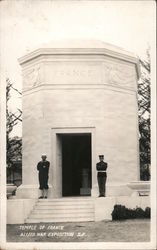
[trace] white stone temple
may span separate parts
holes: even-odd
[[[40,159],[42,153],[46,153],[50,162],[49,183],[49,193],[48,198],[51,200],[68,199],[73,200],[86,198],[97,201],[95,207],[95,218],[101,217],[101,207],[105,207],[104,200],[110,199],[112,206],[115,202],[116,197],[125,197],[131,195],[132,191],[127,185],[133,181],[138,181],[140,172],[139,166],[138,119],[137,87],[137,83],[139,76],[139,67],[138,58],[133,54],[118,47],[94,40],[70,40],[66,41],[57,41],[39,48],[19,59],[22,70],[23,80],[23,149],[22,184],[17,190],[17,199],[38,200],[39,192],[38,174],[36,166]],[[104,155],[104,159],[108,164],[106,189],[107,187],[106,198],[98,198],[98,188],[96,168],[99,153]]]

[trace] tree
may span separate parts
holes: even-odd
[[[150,97],[151,93],[150,91],[151,87],[150,72],[151,68],[150,61],[150,53],[148,48],[147,52],[147,56],[146,60],[140,60],[141,73],[141,77],[139,82],[138,85],[138,100],[139,114],[138,112],[139,118],[139,131],[140,135],[139,135],[140,155],[140,167],[141,179],[144,180],[149,180],[150,174],[149,168],[151,160],[150,139],[150,118],[151,114],[150,109]]]
[[[12,167],[14,161],[18,159],[20,157],[21,159],[22,153],[21,154],[22,146],[22,140],[19,136],[11,137],[11,133],[16,125],[19,123],[17,122],[22,122],[22,111],[19,109],[15,112],[14,113],[9,111],[9,103],[11,96],[11,90],[13,90],[19,94],[21,97],[22,93],[17,90],[17,89],[13,87],[13,85],[7,77],[6,82],[6,135],[7,153],[7,166],[8,168]]]

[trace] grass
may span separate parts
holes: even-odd
[[[92,222],[60,223],[43,223],[35,224],[37,223],[27,224],[23,224],[7,225],[7,241],[10,242],[96,242],[94,241],[101,242],[143,242],[150,241],[150,219],[133,219],[135,220],[117,221],[110,221]]]

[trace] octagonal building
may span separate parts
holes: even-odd
[[[139,76],[138,60],[135,55],[118,47],[94,40],[70,40],[66,41],[56,41],[42,47],[20,58],[19,62],[22,68],[23,80],[23,162],[22,170],[23,172],[22,184],[17,191],[17,197],[30,198],[37,198],[39,189],[38,178],[38,173],[36,167],[37,163],[40,159],[42,153],[46,153],[50,162],[49,183],[49,197],[53,198],[83,196],[87,196],[98,197],[98,191],[96,167],[99,154],[104,154],[104,160],[108,163],[107,176],[107,196],[118,196],[129,195],[130,191],[127,185],[129,182],[139,180],[139,158],[138,125],[137,83]]]

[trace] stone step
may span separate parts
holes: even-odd
[[[55,210],[57,211],[51,210],[38,210],[36,209],[32,211],[31,216],[38,215],[44,216],[51,215],[58,216],[58,215],[62,217],[64,216],[68,216],[66,215],[68,214],[72,216],[75,215],[84,214],[82,215],[94,214],[94,210],[93,209],[89,210],[90,209],[76,210],[71,210],[73,211],[67,210]]]
[[[48,222],[46,223],[62,222],[81,222],[94,221],[94,217],[93,216],[91,217],[87,216],[89,217],[73,217],[75,218],[69,217],[70,218],[66,217],[68,218],[63,217],[65,218],[41,218],[39,219],[29,218],[25,220],[25,223],[35,223],[46,222],[44,223]]]
[[[91,201],[92,203],[93,199],[94,198],[53,198],[55,199],[48,198],[44,199],[46,198],[42,199],[38,199],[38,201],[42,202],[47,201],[51,202],[52,201],[59,202],[64,201],[68,202],[73,201],[78,202],[82,201],[86,201],[90,202]]]
[[[41,222],[53,222],[84,221],[94,221],[94,204],[92,199],[69,198],[63,198],[59,199],[44,199],[38,200],[28,218],[25,223],[38,221]]]
[[[54,202],[60,202],[64,201],[68,202],[73,201],[77,202],[84,201],[89,201],[90,202],[91,201],[92,203],[93,199],[89,197],[90,198],[51,198],[43,199],[39,199],[37,200],[41,202],[50,201],[48,202],[54,201],[52,202],[56,201]]]
[[[50,206],[52,205],[48,205],[42,206],[39,205],[33,208],[36,210],[41,210],[39,211],[46,210],[55,210],[53,211],[57,210],[61,211],[59,210],[77,210],[82,209],[80,210],[85,209],[92,209],[94,208],[93,205],[87,205],[89,206],[85,205],[76,205],[78,206],[74,205],[66,205],[62,206],[64,205],[56,206],[58,205],[54,205]]]
[[[52,213],[54,214],[49,213],[41,214],[34,214],[30,213],[32,214],[27,218],[40,218],[38,219],[42,218],[44,219],[47,218],[53,218],[51,219],[56,218],[63,218],[63,219],[68,217],[72,218],[79,217],[85,218],[90,216],[90,217],[94,216],[94,213],[92,212],[87,212],[85,213],[79,213],[73,214],[69,213],[63,214],[56,214]]]
[[[91,207],[89,208],[93,207],[93,204],[84,204],[68,203],[69,204],[65,203],[58,204],[54,203],[55,204],[51,203],[49,204],[45,203],[39,204],[41,203],[36,203],[36,207],[37,206],[42,209],[43,208],[47,208],[45,207],[50,208],[61,208],[63,207],[68,209],[69,208],[74,208],[74,209],[78,207],[82,208]]]
[[[46,202],[39,202],[35,203],[38,204],[40,206],[46,206],[44,205],[51,206],[61,206],[65,205],[63,206],[76,205],[74,206],[80,205],[84,205],[88,206],[93,204],[93,202],[88,202],[84,201],[76,202],[75,201],[67,202],[63,201],[59,202],[51,201],[52,202],[48,201],[44,201]]]

